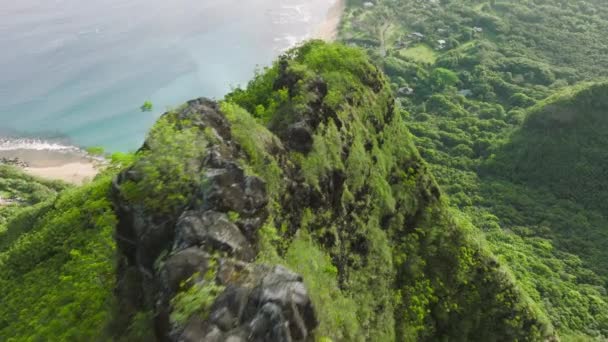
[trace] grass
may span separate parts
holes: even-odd
[[[427,63],[434,64],[437,59],[437,53],[431,48],[425,44],[421,44],[408,48],[403,49],[399,51],[400,55],[409,59],[411,59],[417,62]]]

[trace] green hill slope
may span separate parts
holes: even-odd
[[[40,207],[48,207],[50,202],[54,199],[57,194],[68,186],[61,182],[48,181],[29,176],[14,166],[0,164],[0,251],[6,249],[21,233],[28,231],[31,227],[28,221],[32,219],[34,212],[37,214]]]
[[[578,273],[572,280],[581,289],[588,287],[584,292],[597,297],[602,308],[607,308],[604,288],[608,282],[608,220],[606,172],[608,165],[608,157],[605,146],[608,142],[608,137],[605,132],[608,127],[608,86],[604,83],[582,85],[564,90],[531,108],[527,118],[522,127],[511,134],[504,144],[498,146],[494,156],[483,165],[484,192],[498,199],[492,204],[509,225],[532,226],[540,235],[552,239],[556,247],[580,257],[582,266],[594,271]],[[607,323],[605,315],[593,315],[582,320],[589,323],[597,321],[604,331]],[[518,213],[504,211],[507,203],[519,209]],[[591,304],[589,314],[593,313]]]
[[[350,1],[339,33],[342,41],[364,47],[389,76],[399,104],[408,112],[405,121],[417,147],[453,206],[464,212],[484,232],[490,248],[500,260],[511,268],[517,281],[548,316],[564,340],[602,340],[608,337],[606,258],[607,243],[603,178],[605,167],[602,111],[604,86],[572,85],[605,76],[608,72],[604,60],[608,37],[603,33],[608,26],[608,8],[604,1],[484,1],[462,0],[433,1],[398,0],[394,1],[374,1],[374,6],[364,6],[362,1]],[[577,119],[564,126],[534,114],[524,123],[529,113],[576,114]]]
[[[608,175],[608,120],[608,83],[584,85],[564,90],[531,108],[523,127],[510,137],[510,142],[496,152],[496,156],[492,161],[495,172],[505,176],[514,181],[534,187],[548,189],[560,198],[571,200],[584,205],[586,208],[600,210],[608,214],[608,184],[606,180]]]
[[[249,83],[247,89],[234,91],[221,104],[199,98],[161,117],[132,163],[110,183],[114,171],[109,170],[88,186],[63,192],[46,214],[39,213],[31,232],[23,235],[0,255],[1,288],[0,337],[4,340],[44,339],[61,340],[123,339],[128,341],[160,339],[187,340],[253,336],[262,340],[304,339],[339,340],[554,340],[554,329],[540,309],[493,256],[477,229],[458,212],[449,208],[411,138],[386,79],[361,50],[313,42],[288,53]],[[109,294],[115,285],[116,300]]]

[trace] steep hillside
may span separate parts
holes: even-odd
[[[583,205],[587,208],[600,210],[608,214],[608,152],[606,148],[608,142],[608,83],[599,84],[584,85],[564,90],[531,108],[522,128],[510,137],[510,141],[498,151],[491,162],[496,173],[506,176],[512,180],[534,187],[547,188],[560,198],[572,200]]]
[[[608,85],[604,83],[582,85],[564,90],[531,108],[522,127],[511,134],[496,150],[495,155],[484,164],[481,173],[486,184],[485,190],[521,209],[519,214],[504,214],[506,221],[540,225],[551,228],[552,234],[540,233],[552,237],[557,246],[581,257],[584,265],[597,273],[600,277],[590,274],[578,276],[576,282],[592,284],[602,289],[608,284],[608,186],[606,179],[608,164],[608,154],[606,150],[608,138],[605,132],[608,127]],[[521,193],[517,196],[503,189],[511,186]]]
[[[119,177],[115,187],[119,210],[118,245],[125,257],[119,272],[123,306],[141,312],[154,312],[157,335],[177,339],[224,338],[251,334],[265,340],[283,340],[273,326],[298,326],[303,330],[285,332],[298,341],[310,333],[337,340],[421,340],[448,337],[467,339],[538,339],[552,332],[483,247],[472,236],[474,229],[448,212],[433,181],[411,142],[383,75],[357,50],[314,42],[289,53],[250,83],[247,89],[234,92],[220,105],[200,99],[166,116],[157,124],[134,166]],[[295,304],[301,312],[295,315],[282,305],[293,299],[281,298],[277,310],[286,314],[258,327],[255,323],[266,313],[248,305],[261,302],[256,287],[271,293],[253,274],[277,278],[267,265],[282,264],[302,275],[317,315],[311,317],[306,300]],[[219,236],[209,230],[221,223],[231,234]],[[247,293],[238,305],[232,303],[231,291]],[[234,259],[240,260],[245,271],[234,270]],[[232,305],[245,307],[245,313],[233,311]],[[198,298],[194,307],[185,306],[191,298]],[[143,293],[133,300],[132,293]]]
[[[8,247],[19,235],[23,233],[22,229],[28,230],[30,227],[23,223],[32,218],[27,214],[37,212],[39,207],[48,206],[49,202],[61,191],[67,187],[65,183],[42,180],[25,174],[14,165],[4,164],[0,162],[0,252]]]
[[[602,84],[583,92],[580,101],[567,93],[577,93],[587,85],[570,88],[574,84],[608,74],[604,61],[608,37],[603,33],[608,25],[608,8],[604,1],[541,1],[529,0],[499,1],[449,0],[443,1],[379,0],[365,6],[363,1],[351,0],[345,15],[340,34],[342,41],[365,48],[389,76],[398,101],[408,113],[404,118],[415,144],[453,206],[464,212],[473,223],[484,231],[489,247],[503,263],[509,265],[518,283],[548,316],[564,340],[600,340],[608,338],[608,305],[606,267],[606,225],[602,186],[605,160],[602,153],[605,137],[601,128]],[[535,114],[536,113],[575,114],[578,119],[566,128]]]
[[[3,248],[0,252],[0,287],[2,291],[0,298],[0,340],[7,341],[40,340],[59,341],[66,340],[79,341],[92,340],[102,335],[105,322],[110,318],[114,280],[114,245],[112,237],[115,219],[107,196],[112,175],[104,175],[92,184],[63,191],[55,200],[25,209],[7,223],[8,233],[0,237]]]
[[[42,339],[59,340],[115,339],[120,340],[224,340],[228,338],[281,341],[315,339],[324,340],[434,341],[439,340],[555,340],[553,328],[539,308],[515,283],[509,272],[493,257],[479,233],[461,214],[450,208],[416,149],[386,79],[361,50],[313,41],[290,52],[252,80],[246,89],[234,91],[221,103],[199,98],[161,117],[133,161],[119,160],[92,184],[62,193],[47,214],[38,216],[33,233],[25,234],[0,256],[1,288],[0,336],[4,340]],[[130,164],[110,183],[113,172],[126,163]],[[115,239],[117,255],[114,267],[112,235]],[[109,295],[115,281],[116,300]]]

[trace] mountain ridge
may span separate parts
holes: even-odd
[[[1,322],[3,336],[74,336],[136,340],[188,340],[242,338],[265,340],[348,339],[433,340],[439,337],[462,339],[556,339],[549,322],[490,253],[469,222],[448,208],[440,191],[409,137],[407,129],[384,76],[359,49],[313,41],[287,53],[266,71],[257,75],[245,89],[235,91],[220,104],[199,98],[160,118],[134,159],[116,160],[92,185],[61,196],[54,212],[55,220],[65,220],[69,211],[59,203],[84,201],[86,221],[75,215],[75,226],[47,224],[22,237],[18,243],[26,249],[11,248],[0,256],[0,268],[11,271],[2,284],[12,299],[20,289],[21,280],[40,271],[35,260],[44,260],[44,253],[22,264],[31,243],[39,244],[50,233],[63,236],[87,221],[96,224],[79,234],[88,234],[91,249],[79,251],[75,240],[51,252],[72,268],[58,268],[62,280],[75,270],[92,272],[76,263],[85,256],[106,267],[109,249],[97,249],[112,228],[117,245],[116,300],[103,315],[90,318],[93,325],[103,323],[107,329],[73,330],[22,330],[23,320]],[[92,294],[101,301],[88,303],[102,309],[112,287],[85,287],[93,278],[83,278],[81,292],[66,293],[74,304]],[[70,318],[63,317],[48,327],[70,324]],[[79,200],[78,195],[89,191],[96,194]],[[300,295],[286,297],[288,287]],[[108,180],[114,178],[111,192]],[[112,284],[110,276],[104,284]]]

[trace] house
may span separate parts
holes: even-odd
[[[437,41],[438,45],[438,49],[440,50],[445,48],[447,42],[445,41],[447,40],[441,39]]]
[[[418,32],[413,32],[408,35],[408,37],[416,39],[420,39],[420,40],[424,38],[425,37],[422,33]]]
[[[413,95],[414,91],[415,90],[409,87],[403,87],[399,88],[398,91],[397,91],[399,95],[404,95],[406,96]]]
[[[366,1],[368,2],[364,2],[363,5],[364,8],[370,8],[374,7],[375,4],[372,2]]]

